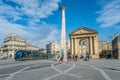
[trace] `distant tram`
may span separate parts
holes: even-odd
[[[40,59],[45,59],[52,58],[54,55],[46,53],[42,53],[38,51],[34,51],[26,50],[20,50],[16,51],[16,52],[14,56],[14,59],[17,61],[27,60]]]

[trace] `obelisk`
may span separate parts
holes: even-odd
[[[62,7],[60,7],[61,12],[62,10],[62,22],[61,35],[61,53],[64,55],[63,62],[66,62],[67,60],[67,56],[66,52],[67,54],[66,47],[66,30],[65,26],[66,28],[65,23],[65,7],[63,5]]]

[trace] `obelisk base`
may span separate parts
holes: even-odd
[[[64,56],[63,61],[63,62],[67,62],[67,56]]]

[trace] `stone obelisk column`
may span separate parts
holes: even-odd
[[[65,7],[62,6],[60,9],[62,12],[62,23],[61,36],[61,52],[64,56],[63,61],[66,62],[67,60],[67,56],[66,43],[66,35],[65,22]]]

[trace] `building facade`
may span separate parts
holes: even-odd
[[[15,52],[17,51],[15,50],[21,50],[19,49],[25,50],[26,46],[26,39],[24,39],[24,38],[19,36],[15,34],[9,34],[4,40],[4,45],[3,50],[4,56],[11,57],[13,57]]]
[[[112,49],[113,58],[118,59],[120,59],[120,34],[115,34],[112,41],[112,48],[113,50]]]
[[[19,50],[39,50],[39,48],[30,44],[28,44],[26,43],[26,39],[22,37],[15,34],[9,34],[9,35],[5,37],[4,42],[4,46],[2,47],[2,51],[1,51],[3,55],[3,56],[13,58],[16,51]]]
[[[67,54],[70,53],[70,41],[69,39],[66,43],[66,46]]]
[[[100,54],[103,50],[112,51],[112,44],[113,43],[104,41],[100,41],[99,40],[98,45],[99,50],[98,50]]]
[[[86,55],[84,54],[89,53],[92,58],[97,59],[99,58],[98,49],[98,32],[95,30],[90,29],[82,26],[83,27],[81,27],[74,31],[70,33],[70,52],[72,56],[78,55],[79,58],[81,55]]]
[[[112,58],[112,44],[113,43],[104,41],[100,41],[99,40],[98,45],[99,51],[98,49],[99,53],[100,58]]]
[[[59,54],[60,54],[60,50],[61,50],[60,44],[59,44],[55,41],[51,42],[50,43],[46,45],[46,49],[47,53],[54,54],[54,55]]]
[[[39,51],[39,48],[31,44],[26,44],[26,50],[38,51]]]
[[[43,53],[47,53],[46,49],[42,48],[38,50],[40,51],[39,52]]]
[[[0,46],[0,56],[2,56],[3,55],[2,50],[2,46]]]

